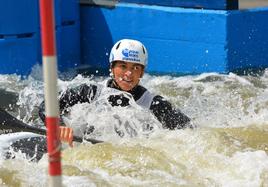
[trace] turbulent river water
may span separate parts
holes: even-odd
[[[91,125],[96,126],[96,131],[91,136],[106,142],[94,145],[89,143],[76,144],[73,148],[63,145],[62,157],[63,181],[64,186],[192,186],[224,186],[263,187],[268,186],[268,69],[261,74],[253,76],[239,76],[232,73],[225,75],[210,73],[192,76],[182,76],[178,77],[145,75],[140,83],[150,91],[163,96],[192,119],[192,123],[196,125],[195,129],[176,130],[172,131],[162,129],[160,124],[149,112],[142,109],[134,103],[129,107],[125,108],[117,107],[110,107],[104,97],[91,104],[79,104],[72,107],[70,115],[65,120],[75,129],[75,133],[79,135],[86,126]],[[42,123],[37,115],[37,107],[43,99],[43,84],[40,77],[41,73],[37,71],[25,79],[15,75],[0,75],[1,107],[5,107],[18,118],[31,125],[42,127]],[[38,162],[33,162],[21,153],[16,153],[16,159],[8,159],[0,158],[0,186],[47,186],[47,154]],[[87,78],[79,75],[71,79],[59,79],[59,91],[84,83],[88,84],[92,83],[104,85],[108,77],[95,77]],[[11,135],[0,135],[0,150],[5,151],[6,141]],[[120,137],[113,129],[119,125],[125,136]],[[153,127],[150,131],[142,127],[148,124]]]

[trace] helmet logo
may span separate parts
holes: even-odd
[[[123,49],[122,52],[123,56],[128,57],[129,57],[129,51],[126,47],[126,49]]]
[[[134,50],[130,50],[126,48],[127,49],[123,49],[122,52],[123,56],[122,60],[130,61],[139,62],[141,61],[139,57],[139,51]]]

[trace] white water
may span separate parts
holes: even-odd
[[[162,95],[189,116],[197,127],[194,131],[189,129],[170,131],[162,129],[159,123],[151,114],[134,104],[129,108],[110,107],[106,103],[105,97],[101,98],[94,104],[81,104],[73,107],[70,115],[66,119],[78,135],[88,124],[93,125],[97,128],[92,138],[105,139],[106,143],[93,145],[88,143],[76,144],[74,148],[66,148],[62,154],[63,176],[63,185],[68,186],[244,186],[268,186],[268,70],[263,75],[255,77],[251,76],[238,76],[234,74],[222,75],[214,73],[191,76],[176,77],[166,76],[155,76],[145,75],[141,83],[152,92]],[[37,163],[28,161],[23,154],[18,153],[17,158],[12,160],[0,159],[0,186],[47,186],[47,159],[46,155]],[[37,118],[36,108],[43,99],[42,80],[38,77],[39,73],[35,73],[30,77],[23,80],[14,75],[0,75],[0,88],[19,93],[19,99],[18,103],[20,110],[19,117],[29,124],[40,126],[42,122]],[[108,77],[89,79],[78,76],[70,81],[59,81],[59,86],[61,90],[84,83],[94,83],[103,84]],[[124,137],[120,137],[113,131],[115,125],[124,133]],[[149,124],[154,128],[150,132],[142,129],[145,124]],[[2,149],[5,144],[1,144]]]

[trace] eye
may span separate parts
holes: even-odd
[[[124,63],[118,65],[118,67],[120,67],[122,69],[126,69],[127,68],[126,64],[122,64]]]
[[[118,63],[120,64],[117,64],[117,68],[118,67],[122,69],[126,69],[127,68],[126,64],[122,63]]]
[[[137,65],[133,67],[133,70],[137,71],[142,69],[142,67],[138,65]]]

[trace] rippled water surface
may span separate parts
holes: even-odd
[[[76,134],[81,135],[81,131],[88,125],[96,126],[96,132],[90,136],[106,141],[105,143],[93,145],[89,143],[77,144],[72,149],[65,145],[62,153],[63,185],[68,186],[251,186],[268,186],[268,70],[261,75],[255,76],[239,76],[234,74],[222,75],[215,73],[178,77],[145,75],[141,83],[152,92],[162,95],[170,101],[178,108],[190,117],[197,128],[171,131],[163,129],[157,120],[149,113],[134,104],[127,108],[116,107],[112,108],[105,104],[105,95],[94,104],[81,104],[74,106],[66,120],[75,130]],[[30,125],[41,127],[42,124],[37,115],[37,107],[43,99],[43,84],[38,72],[23,80],[15,75],[0,75],[1,107],[7,108],[11,113]],[[0,157],[0,186],[47,186],[47,154],[38,163],[29,161],[23,154],[17,153],[16,159],[6,160]],[[59,91],[70,87],[84,83],[104,84],[109,77],[85,78],[78,74],[73,80],[59,80]],[[125,135],[121,137],[112,129],[126,123],[133,130],[121,129]],[[0,135],[0,150],[4,150],[7,138]],[[149,123],[154,129],[149,132],[142,127]]]

